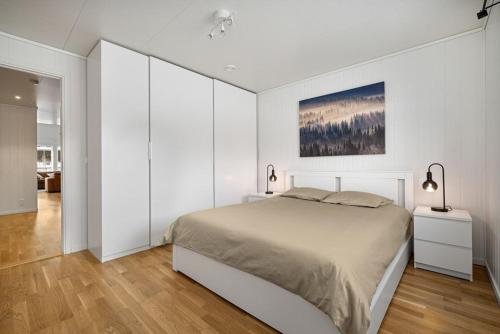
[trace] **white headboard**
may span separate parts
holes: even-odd
[[[323,171],[288,171],[286,179],[286,188],[287,190],[293,187],[313,187],[333,191],[360,191],[374,193],[392,199],[397,206],[404,207],[412,212],[414,208],[413,189],[413,172],[397,172],[391,171],[375,172],[371,171],[367,172]]]

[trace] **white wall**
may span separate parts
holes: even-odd
[[[498,300],[500,301],[500,292],[499,288],[500,284],[500,132],[498,128],[500,124],[500,6],[492,7],[485,33],[485,57],[486,125],[486,178],[488,181],[486,185],[486,201],[487,205],[486,216],[486,262],[494,281]]]
[[[281,173],[287,170],[409,170],[415,173],[415,204],[440,205],[442,200],[441,190],[434,194],[424,192],[420,186],[424,179],[427,166],[432,162],[442,162],[446,168],[447,203],[457,208],[469,209],[474,219],[473,232],[473,249],[476,262],[482,262],[484,258],[483,228],[485,219],[484,169],[485,165],[485,114],[484,109],[483,32],[475,32],[392,55],[264,92],[258,94],[259,190],[265,189],[266,165],[272,162]],[[298,101],[304,99],[374,83],[385,80],[386,116],[386,155],[350,156],[299,158]],[[279,174],[279,182],[272,185],[275,190],[283,190],[284,176]],[[435,169],[433,174],[440,179],[440,169]]]
[[[60,126],[56,124],[51,124],[37,123],[37,144],[40,145],[52,146],[56,146],[60,145]]]
[[[86,201],[87,177],[85,160],[86,156],[86,62],[84,58],[69,54],[65,52],[36,43],[14,37],[0,32],[0,66],[7,66],[23,70],[29,70],[51,76],[63,77],[63,100],[62,121],[64,126],[63,133],[63,175],[62,179],[63,201],[62,213],[65,223],[63,227],[64,253],[74,252],[87,248],[87,206]]]
[[[36,108],[0,104],[0,215],[24,212],[36,211],[37,207],[36,155]]]

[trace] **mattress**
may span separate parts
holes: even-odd
[[[266,200],[201,211],[182,216],[168,229],[165,236],[167,241],[269,281],[303,298],[327,314],[343,334],[365,333],[370,324],[370,304],[376,289],[387,267],[409,235],[411,217],[407,210],[393,205],[388,205],[377,208],[367,208],[324,203],[283,197],[276,197]]]

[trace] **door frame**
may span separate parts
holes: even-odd
[[[60,135],[61,157],[61,223],[61,248],[62,254],[67,254],[71,253],[69,240],[69,235],[66,222],[67,221],[65,213],[68,212],[65,199],[66,195],[65,186],[65,173],[64,169],[65,151],[65,118],[66,114],[65,101],[66,94],[65,87],[66,80],[65,75],[46,72],[9,64],[4,62],[0,58],[0,67],[6,68],[36,75],[57,79],[60,81],[61,98],[60,121]],[[57,160],[57,151],[55,157]],[[37,203],[37,210],[38,208],[38,201]]]

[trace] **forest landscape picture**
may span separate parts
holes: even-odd
[[[369,85],[299,101],[300,156],[301,157],[350,155],[385,154],[385,82],[380,82]]]

